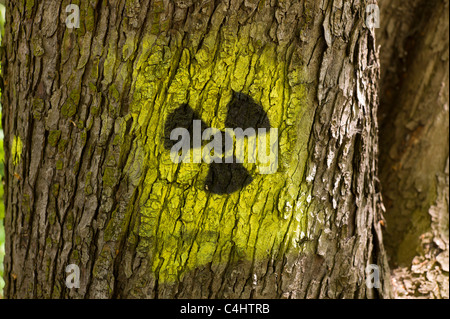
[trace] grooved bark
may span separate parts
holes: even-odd
[[[66,2],[45,1],[8,4],[6,32],[5,91],[3,95],[6,166],[6,297],[103,298],[366,298],[391,296],[380,227],[381,213],[377,182],[377,82],[379,69],[373,31],[365,28],[365,2],[323,1],[81,1],[81,29],[71,31],[64,26]],[[277,174],[261,175],[256,165],[243,165],[253,178],[250,184],[230,194],[214,194],[205,187],[208,164],[173,164],[164,145],[164,128],[170,113],[187,103],[208,126],[223,129],[233,91],[247,95],[267,113],[272,127],[280,129],[279,166]],[[66,265],[79,264],[82,276],[80,289],[69,290],[64,286]],[[376,263],[381,269],[382,287],[376,291],[366,287],[366,266]]]

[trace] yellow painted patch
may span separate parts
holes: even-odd
[[[11,150],[12,158],[13,165],[16,166],[19,164],[21,158],[23,145],[21,140],[19,136],[14,136]]]
[[[307,248],[308,230],[308,211],[310,207],[310,188],[304,180],[305,165],[308,156],[307,145],[313,118],[311,102],[307,98],[307,89],[301,81],[303,68],[285,63],[285,49],[273,44],[258,47],[249,36],[250,28],[244,27],[236,34],[225,28],[220,38],[213,30],[204,38],[201,48],[183,48],[180,37],[170,42],[164,37],[149,36],[142,41],[143,52],[135,70],[135,93],[132,107],[134,148],[139,154],[127,164],[130,176],[138,171],[145,171],[146,175],[140,180],[142,187],[139,192],[140,224],[137,251],[148,255],[155,275],[160,282],[178,281],[185,272],[210,263],[214,265],[224,263],[238,259],[261,260],[285,253],[297,253]],[[168,150],[164,149],[164,126],[167,116],[182,104],[187,103],[198,112],[207,125],[223,130],[227,111],[226,107],[231,99],[233,90],[250,95],[267,113],[273,127],[279,128],[279,169],[275,175],[257,175],[256,165],[244,164],[255,180],[241,191],[226,195],[215,195],[205,190],[204,181],[208,172],[208,164],[173,164]]]

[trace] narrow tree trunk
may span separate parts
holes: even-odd
[[[377,93],[378,65],[373,32],[365,27],[365,2],[335,1],[115,1],[81,0],[81,29],[69,30],[64,23],[68,1],[8,2],[6,33],[4,116],[6,163],[6,297],[141,298],[353,298],[389,297],[389,276],[381,238],[380,205],[377,183]],[[243,164],[250,177],[239,186],[229,184],[225,192],[213,192],[208,185],[222,184],[226,174],[210,175],[209,164],[173,164],[165,146],[167,121],[175,110],[191,108],[207,126],[224,129],[233,92],[245,95],[266,111],[271,127],[279,129],[278,172],[270,175],[259,174],[254,164]],[[64,286],[67,264],[77,264],[81,271],[81,287],[70,290]],[[366,286],[366,266],[377,263],[381,272],[382,286],[376,291]]]
[[[383,194],[387,211],[386,216],[387,221],[386,244],[393,268],[401,267],[395,270],[396,290],[397,296],[406,297],[449,298],[448,270],[449,246],[448,201],[449,191],[449,23],[449,0],[421,1],[384,1],[380,2],[382,10],[382,25],[378,35],[381,47],[382,78],[380,119],[381,125],[380,160],[381,180],[383,187]]]

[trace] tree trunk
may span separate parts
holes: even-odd
[[[6,298],[369,298],[390,296],[388,272],[381,236],[381,204],[377,181],[377,83],[379,69],[373,30],[365,28],[365,1],[188,1],[79,1],[81,12],[80,29],[68,29],[65,24],[67,1],[8,1],[4,66],[5,90],[3,95],[6,169]],[[204,125],[224,130],[231,104],[236,106],[235,123],[253,119],[244,107],[255,104],[265,112],[271,127],[279,130],[278,169],[275,174],[260,174],[257,165],[243,163],[238,170],[227,164],[174,164],[165,143],[172,115],[181,110],[190,110],[189,120],[198,115]],[[77,264],[82,272],[80,289],[65,288],[66,265]],[[374,290],[366,285],[366,266],[377,263],[381,272],[381,288]]]
[[[449,244],[448,198],[449,194],[449,9],[449,0],[386,1],[380,3],[382,10],[382,23],[378,36],[381,47],[381,71],[380,140],[380,176],[387,213],[386,245],[391,264],[395,268],[394,275],[397,296],[404,297],[449,298],[448,270]]]

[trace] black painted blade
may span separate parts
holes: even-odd
[[[201,132],[202,132],[209,127],[193,109],[187,104],[183,104],[168,116],[166,120],[164,131],[164,147],[169,150],[176,144],[180,141],[178,140],[171,140],[170,137],[172,131],[177,128],[184,128],[188,130],[191,138],[190,145],[193,146],[193,120],[201,120]]]
[[[258,128],[264,128],[268,130],[271,128],[270,121],[266,113],[263,108],[259,105],[249,96],[245,94],[236,92],[233,91],[233,97],[231,102],[227,106],[228,110],[227,117],[225,122],[226,128],[242,128],[244,131],[248,128],[254,128],[256,132]]]
[[[231,164],[223,163],[218,164],[213,162],[209,167],[208,175],[205,181],[205,186],[206,184],[208,190],[212,193],[220,195],[233,193],[247,186],[253,181],[252,177],[242,164],[238,163],[229,163]]]

